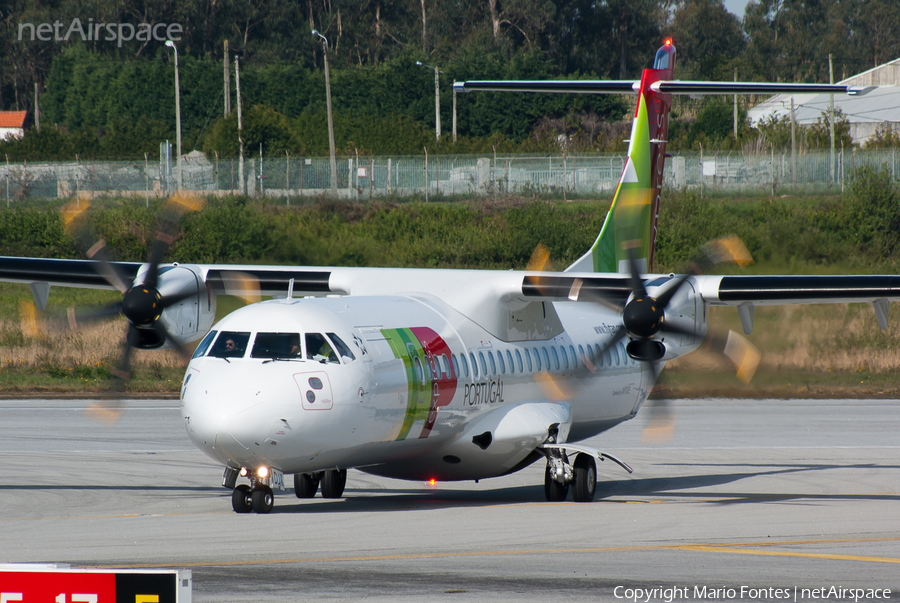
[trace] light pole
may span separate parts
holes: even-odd
[[[182,152],[181,131],[180,108],[180,94],[179,81],[178,58],[177,48],[172,40],[167,40],[165,45],[173,49],[175,53],[175,89],[176,111],[176,139],[177,161],[177,188],[180,192],[182,188]]]
[[[326,93],[327,115],[329,139],[331,177],[330,179],[332,195],[336,195],[337,182],[336,175],[335,145],[334,138],[332,110],[328,56],[328,40],[316,30],[312,30],[312,34],[321,38],[324,42],[324,59],[325,73]]]
[[[435,78],[435,110],[436,132],[436,140],[439,140],[441,135],[440,112],[439,78],[439,70],[436,68],[425,64],[420,61],[416,61],[416,66],[423,66],[433,70]]]

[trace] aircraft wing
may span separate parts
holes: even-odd
[[[284,296],[293,282],[293,291],[298,295],[320,295],[343,292],[338,289],[333,290],[328,286],[332,268],[294,268],[287,266],[227,265],[186,265],[195,270],[216,293],[229,294],[237,282],[252,283],[260,295],[275,296]],[[42,282],[54,286],[102,289],[116,289],[104,276],[101,262],[90,260],[11,257],[0,257],[0,282],[12,282],[29,284]],[[108,262],[109,266],[127,283],[131,283],[149,265],[138,262]],[[161,276],[175,264],[164,264],[159,266]]]
[[[85,260],[7,257],[0,257],[0,281],[24,283],[44,282],[54,286],[102,289],[115,289],[100,272],[98,268],[101,264],[95,261]],[[133,281],[142,265],[141,263],[125,262],[111,262],[115,270],[124,278]]]
[[[803,276],[782,275],[770,276],[709,276],[691,277],[698,281],[700,296],[711,305],[725,305],[738,306],[743,304],[762,305],[775,305],[829,303],[874,302],[881,300],[893,301],[900,300],[900,276],[882,275],[841,275]]]

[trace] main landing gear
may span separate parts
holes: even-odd
[[[550,502],[559,502],[566,499],[571,485],[574,502],[591,502],[594,498],[596,487],[596,463],[592,455],[585,453],[577,454],[574,464],[570,464],[566,453],[557,449],[548,454],[544,487],[546,500]]]
[[[294,488],[296,497],[302,499],[315,497],[321,483],[322,497],[332,499],[341,497],[345,488],[347,476],[347,470],[328,470],[323,472],[296,474],[294,476]]]

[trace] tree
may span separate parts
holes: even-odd
[[[740,59],[746,44],[738,18],[726,10],[722,0],[690,0],[675,10],[669,31],[678,52],[678,62],[691,79],[719,80],[730,79],[733,67]]]

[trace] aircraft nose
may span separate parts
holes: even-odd
[[[190,438],[205,454],[222,463],[243,465],[263,459],[267,453],[269,436],[273,429],[273,420],[268,403],[278,403],[284,396],[275,384],[267,384],[243,378],[238,370],[231,374],[207,375],[196,371],[184,389],[182,401],[185,424]]]

